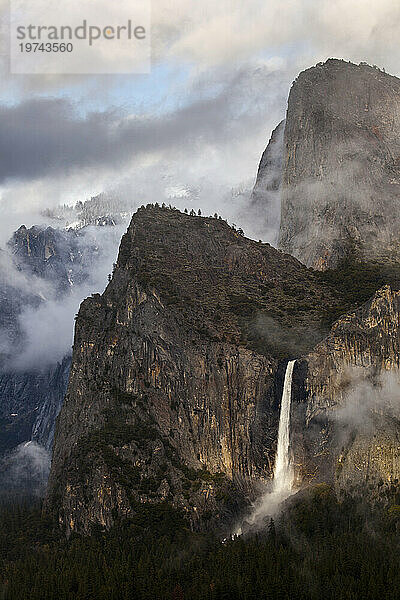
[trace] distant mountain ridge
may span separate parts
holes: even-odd
[[[25,366],[15,364],[27,344],[20,323],[20,317],[26,309],[32,309],[33,319],[36,310],[50,302],[62,302],[67,299],[73,290],[85,284],[90,278],[93,268],[102,258],[102,249],[97,246],[94,239],[86,236],[86,230],[61,229],[35,226],[28,229],[22,225],[13,235],[6,248],[1,254],[3,261],[0,266],[0,337],[3,341],[0,353],[0,461],[3,460],[0,481],[4,492],[8,489],[8,457],[13,456],[21,444],[32,441],[48,452],[52,449],[55,421],[65,396],[72,354],[67,352],[63,359],[50,361],[50,365]],[[35,472],[32,473],[32,481],[29,480],[29,466],[20,482],[22,486],[31,485],[36,489]],[[13,480],[13,486],[18,484]]]

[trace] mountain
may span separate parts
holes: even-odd
[[[184,511],[194,527],[227,524],[258,491],[262,482],[272,477],[284,364],[280,360],[284,355],[309,352],[324,335],[327,310],[344,301],[340,294],[295,259],[261,243],[246,239],[221,219],[188,216],[176,210],[151,207],[139,209],[122,239],[115,272],[103,295],[85,299],[78,314],[68,392],[58,420],[46,505],[68,531],[89,531],[94,523],[110,528],[117,517],[133,515],[140,505],[166,502]]]
[[[45,228],[34,226],[29,229],[22,225],[14,234],[8,244],[8,248],[13,258],[14,263],[17,269],[29,277],[34,276],[53,285],[52,291],[57,296],[61,296],[67,293],[73,285],[78,286],[87,280],[93,261],[93,256],[100,251],[93,242],[88,244],[83,233],[71,229],[65,230],[49,227]]]
[[[398,208],[400,177],[400,80],[366,64],[357,65],[341,60],[331,59],[301,73],[290,90],[284,131],[282,153],[281,218],[279,238],[279,247],[297,258],[306,265],[319,269],[336,268],[349,254],[362,261],[384,263],[388,261],[398,262],[400,255],[399,243],[400,221]],[[266,176],[262,168],[263,158],[255,188],[255,195]],[[279,179],[277,160],[269,176]],[[264,202],[266,214],[273,214],[267,196]]]
[[[338,494],[364,494],[375,501],[394,497],[399,472],[397,390],[400,270],[397,251],[397,79],[369,66],[330,60],[302,73],[292,86],[286,120],[277,127],[263,156],[251,200],[251,210],[265,210],[265,224],[272,227],[277,204],[281,201],[280,246],[291,254],[246,238],[220,218],[202,218],[151,205],[138,210],[121,242],[118,261],[107,290],[84,301],[78,314],[68,391],[58,421],[45,510],[55,516],[66,532],[90,532],[94,524],[109,529],[120,519],[136,516],[143,507],[167,505],[182,511],[194,528],[231,530],[232,522],[268,485],[273,475],[284,373],[288,359],[296,359],[292,380],[290,452],[298,488],[317,482],[330,483]]]

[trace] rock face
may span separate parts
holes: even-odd
[[[305,380],[303,398],[299,394],[293,412],[294,428],[292,444],[299,481],[328,481],[334,483],[338,490],[362,489],[364,494],[384,493],[384,488],[400,480],[400,328],[400,293],[386,286],[377,292],[373,298],[359,309],[339,319],[332,328],[330,335],[309,354],[302,363]]]
[[[278,239],[278,233],[280,224],[281,200],[282,166],[284,151],[284,139],[285,121],[282,121],[275,129],[272,133],[271,138],[263,154],[260,162],[255,185],[251,196],[249,210],[254,221],[259,223],[260,237],[269,241],[272,245],[276,246]]]
[[[279,247],[307,265],[318,269],[335,268],[349,252],[364,261],[398,261],[400,257],[398,240],[400,229],[400,215],[398,208],[400,189],[400,80],[374,68],[362,64],[358,66],[344,61],[331,59],[301,73],[290,90],[284,136],[284,151],[281,193],[282,201]],[[265,213],[270,214],[268,200],[265,206]],[[259,185],[257,180],[255,195]]]
[[[45,281],[53,284],[56,295],[61,296],[67,293],[73,285],[79,285],[88,279],[90,269],[94,262],[93,257],[98,251],[95,245],[86,243],[84,232],[71,229],[66,231],[49,227],[45,228],[33,226],[29,229],[22,225],[14,234],[8,244],[14,263],[18,269],[29,276],[35,276]]]
[[[48,368],[43,371],[14,372],[6,371],[0,374],[1,413],[2,431],[0,437],[0,455],[4,455],[23,442],[33,440],[48,450],[51,448],[54,434],[55,420],[61,407],[66,390],[70,365],[70,357],[66,357],[62,362]]]
[[[46,507],[56,514],[67,531],[89,531],[93,523],[109,528],[117,516],[130,516],[140,504],[167,502],[184,510],[194,526],[230,520],[241,504],[253,497],[259,483],[272,475],[284,363],[278,361],[285,343],[284,353],[310,349],[321,332],[322,309],[337,302],[334,292],[294,259],[275,250],[267,244],[256,243],[241,236],[221,220],[187,216],[175,210],[148,208],[137,211],[121,243],[117,267],[105,292],[83,301],[77,319],[71,373],[66,399],[58,419]],[[293,299],[301,291],[302,302]]]

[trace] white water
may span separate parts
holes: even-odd
[[[292,494],[294,476],[293,467],[290,460],[290,415],[292,384],[292,379],[295,359],[287,364],[282,395],[278,434],[278,440],[274,471],[274,476],[272,484],[272,490],[266,492],[256,504],[252,513],[245,521],[249,527],[260,525],[262,526],[265,517],[271,517],[279,511],[279,505]],[[235,533],[235,535],[242,535],[241,525]]]
[[[278,441],[274,472],[273,487],[273,491],[279,493],[286,493],[290,494],[293,484],[293,469],[290,460],[289,450],[290,436],[290,415],[293,369],[296,361],[289,361],[286,369],[283,392],[282,394],[280,415],[278,435]]]

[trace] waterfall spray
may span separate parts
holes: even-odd
[[[276,454],[272,490],[264,494],[255,506],[251,515],[246,518],[247,526],[252,527],[262,526],[265,517],[274,515],[279,509],[279,505],[292,494],[294,474],[293,469],[290,459],[290,416],[292,383],[292,379],[295,360],[288,362],[286,370],[282,395],[278,433],[278,437],[277,450]],[[236,531],[234,535],[242,535],[242,525]]]

